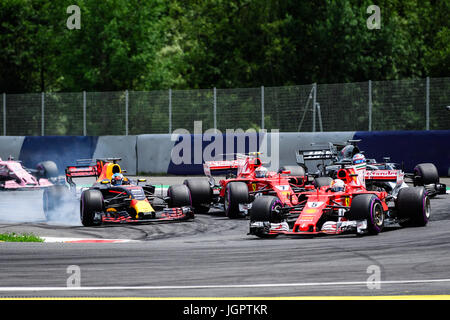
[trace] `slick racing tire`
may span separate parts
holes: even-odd
[[[68,193],[66,187],[61,185],[56,185],[51,187],[45,188],[43,192],[43,210],[47,221],[51,221],[57,212],[58,208],[64,205],[65,197]]]
[[[169,197],[168,204],[169,207],[172,208],[187,206],[191,206],[192,202],[190,193],[189,188],[185,185],[173,185],[168,188],[167,195]]]
[[[361,194],[355,196],[352,201],[349,213],[346,217],[352,220],[367,220],[368,233],[372,235],[376,235],[383,230],[384,224],[385,214],[381,202],[377,196],[373,194]]]
[[[191,196],[192,201],[192,205],[194,209],[195,214],[201,214],[206,213],[209,211],[212,199],[212,190],[209,183],[208,179],[188,179],[184,180],[184,184],[189,188]]]
[[[306,172],[304,167],[299,165],[300,166],[286,166],[280,167],[279,172],[286,171],[290,171],[290,173],[285,175],[287,176],[294,177],[296,178],[292,178],[290,182],[298,185],[303,184],[303,180],[306,175]]]
[[[313,183],[316,188],[319,188],[325,186],[331,186],[331,184],[333,180],[331,177],[315,177]]]
[[[397,197],[396,206],[398,213],[398,218],[401,220],[400,225],[406,227],[410,226],[415,227],[425,226],[428,222],[431,214],[431,209],[430,200],[424,187],[408,187],[400,190]]]
[[[83,226],[92,226],[100,224],[99,222],[93,220],[96,212],[102,212],[104,204],[103,201],[103,197],[102,193],[98,190],[93,189],[91,190],[86,190],[81,194],[80,209],[80,218]]]
[[[59,171],[57,166],[55,162],[51,161],[44,161],[37,164],[36,168],[39,172],[40,177],[47,178],[45,179],[53,178],[57,178],[59,175]]]
[[[423,186],[429,184],[434,184],[439,183],[439,176],[438,171],[435,165],[431,163],[422,163],[415,166],[414,171],[414,185],[417,186]]]
[[[252,208],[250,210],[250,222],[262,222],[279,223],[283,220],[281,215],[279,211],[283,206],[281,201],[277,197],[273,196],[260,196],[255,199],[252,204]],[[269,234],[262,230],[256,234],[258,237],[263,238],[275,237],[279,234]]]
[[[248,203],[249,201],[249,192],[247,184],[243,182],[231,182],[226,185],[224,203],[225,213],[228,218],[232,219],[244,216],[240,213],[239,204]]]

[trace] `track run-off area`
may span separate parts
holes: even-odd
[[[432,212],[428,226],[421,228],[390,227],[377,236],[362,236],[349,235],[306,238],[278,237],[274,239],[262,239],[248,235],[249,221],[245,219],[228,219],[223,212],[213,210],[209,214],[197,215],[192,221],[135,225],[107,225],[85,228],[77,221],[78,211],[68,220],[46,222],[40,207],[42,193],[21,192],[17,208],[5,210],[5,201],[1,200],[0,233],[32,233],[48,241],[41,243],[0,242],[0,298],[17,297],[91,297],[226,298],[281,298],[366,296],[373,297],[397,296],[402,297],[423,296],[448,297],[450,291],[450,195],[439,195],[431,201]],[[166,185],[181,183],[185,177],[150,177],[148,183]],[[441,181],[450,185],[450,178]],[[34,203],[31,209],[25,203]]]

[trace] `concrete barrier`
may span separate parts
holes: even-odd
[[[123,159],[121,164],[131,176],[138,173],[155,174],[203,174],[202,164],[206,160],[216,160],[229,158],[232,153],[262,152],[261,157],[266,166],[275,171],[281,166],[296,164],[295,152],[299,150],[320,148],[329,142],[344,143],[350,139],[362,139],[358,146],[365,152],[366,156],[381,161],[384,156],[390,156],[392,161],[404,163],[406,171],[411,172],[416,163],[431,162],[436,165],[441,176],[449,176],[450,166],[450,129],[440,131],[400,131],[378,132],[326,132],[316,133],[238,132],[230,134],[182,134],[178,135],[164,134],[148,134],[133,136],[104,136],[98,137],[62,136],[0,137],[0,157],[5,159],[10,155],[23,161],[25,165],[32,168],[40,161],[49,160],[55,161],[62,172],[66,166],[74,164],[77,159],[90,158],[119,157]],[[308,170],[312,172],[316,171],[316,165],[310,162]]]

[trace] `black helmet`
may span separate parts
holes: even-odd
[[[353,156],[358,153],[360,152],[358,147],[353,145],[346,145],[341,151],[339,156],[340,160],[352,160]]]

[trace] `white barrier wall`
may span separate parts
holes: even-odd
[[[147,134],[145,135],[138,135],[136,144],[137,150],[136,158],[137,162],[137,171],[143,173],[167,173],[171,158],[171,152],[174,145],[174,141],[171,141],[171,134]]]
[[[61,174],[67,165],[73,165],[79,158],[100,158],[117,157],[122,158],[121,165],[131,174],[203,174],[203,161],[215,156],[215,161],[224,157],[224,154],[258,151],[262,152],[261,157],[266,166],[275,172],[281,166],[296,164],[296,151],[301,150],[312,150],[327,146],[329,142],[342,144],[351,139],[363,139],[359,144],[360,149],[366,151],[366,156],[380,160],[385,156],[390,156],[393,162],[404,162],[405,168],[409,173],[417,163],[434,162],[442,176],[447,175],[450,169],[450,130],[438,131],[399,131],[377,132],[332,132],[310,133],[243,133],[228,135],[197,135],[185,134],[176,142],[171,134],[152,134],[132,136],[102,136],[98,137],[80,136],[0,136],[0,158],[7,159],[10,155],[31,168],[42,160],[56,160]],[[309,163],[308,168],[310,172],[316,172],[317,163]],[[180,154],[186,155],[187,163],[180,161]],[[172,150],[176,159],[172,158]]]
[[[93,159],[102,158],[107,158],[116,157],[122,159],[120,163],[121,167],[125,169],[129,175],[137,175],[137,150],[136,146],[137,136],[99,136],[96,147],[92,157]]]
[[[2,160],[7,160],[9,156],[15,157],[13,158],[17,160],[18,160],[25,137],[19,136],[2,136],[4,137],[0,137],[0,158],[2,158]]]

